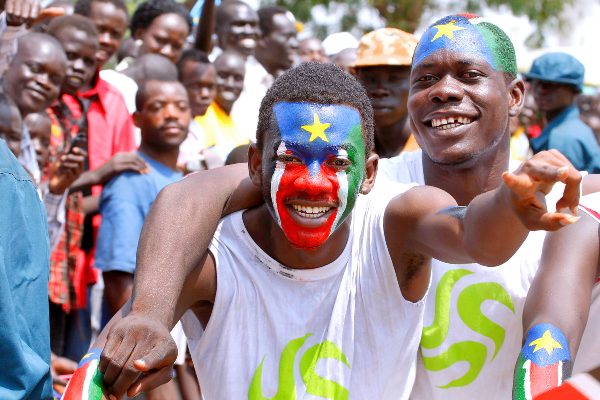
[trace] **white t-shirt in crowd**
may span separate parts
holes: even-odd
[[[264,252],[251,238],[244,225],[241,212],[235,213],[221,221],[210,247],[216,262],[218,288],[212,314],[204,333],[197,317],[189,311],[182,319],[204,400],[277,398],[315,400],[326,398],[397,400],[407,398],[414,379],[414,369],[423,316],[423,300],[413,303],[403,299],[387,248],[383,228],[383,214],[392,193],[380,193],[360,196],[352,215],[350,236],[343,252],[335,261],[323,267],[307,270],[290,269],[280,264]]]
[[[539,265],[546,231],[532,231],[514,256],[504,264],[495,268],[473,264],[453,265],[433,259],[431,287],[425,302],[424,330],[419,353],[415,385],[411,396],[413,400],[448,399],[452,400],[483,398],[487,400],[504,400],[512,398],[513,373],[517,358],[522,346],[522,314],[527,293]],[[388,185],[387,180],[403,183],[425,184],[421,150],[401,154],[393,158],[380,160],[376,186]],[[564,184],[557,184],[547,198],[548,206],[551,210],[562,195]],[[521,162],[511,161],[509,168],[514,171]]]

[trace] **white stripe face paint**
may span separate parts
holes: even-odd
[[[341,171],[336,173],[339,185],[338,193],[338,197],[339,205],[337,211],[336,218],[332,226],[330,234],[334,232],[337,228],[340,221],[344,213],[347,206],[348,194],[348,179],[347,175],[345,171]],[[338,156],[348,158],[348,152],[344,149],[340,149],[338,152]]]
[[[277,193],[279,189],[280,182],[285,170],[285,164],[280,161],[276,161],[276,165],[271,181],[271,199],[277,220],[278,225],[281,227],[281,220],[277,204]],[[276,152],[277,156],[285,155],[287,150],[285,144],[282,140]]]

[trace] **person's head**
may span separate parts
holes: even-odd
[[[304,39],[299,42],[299,46],[298,53],[300,58],[302,62],[314,61],[319,62],[328,62],[329,60],[325,53],[322,42],[319,38],[313,37]]]
[[[17,52],[3,79],[4,92],[16,103],[22,116],[44,110],[58,97],[66,72],[67,59],[61,45],[58,41],[49,35],[37,33],[29,33],[19,39]]]
[[[122,72],[135,81],[139,87],[145,80],[172,81],[177,81],[177,67],[170,60],[163,56],[158,54],[149,53],[136,58],[134,64]]]
[[[156,152],[166,152],[176,150],[185,139],[188,132],[188,126],[191,120],[191,114],[186,90],[179,81],[165,81],[147,80],[140,86],[136,95],[136,112],[132,115],[136,126],[140,128],[142,140],[141,146],[149,148]]]
[[[147,0],[139,5],[132,16],[130,26],[131,36],[140,41],[139,54],[153,53],[160,54],[170,59],[173,63],[177,62],[180,56],[187,37],[191,29],[192,23],[188,13],[184,6],[171,0]]]
[[[78,0],[75,4],[75,13],[90,18],[94,24],[98,33],[99,49],[96,55],[99,66],[102,66],[116,53],[127,30],[129,20],[129,16],[127,8],[123,0]]]
[[[353,48],[347,48],[331,56],[330,57],[331,62],[337,66],[343,69],[349,73],[353,72],[352,66],[353,66],[357,58],[357,49]]]
[[[407,106],[410,72],[413,53],[418,41],[413,35],[395,28],[384,28],[365,34],[360,41],[354,66],[355,73],[365,88],[372,102],[375,118],[378,135],[384,134],[388,131],[383,128],[405,120],[407,116]],[[396,134],[395,130],[390,133]]]
[[[40,169],[42,169],[48,164],[50,153],[50,149],[49,151],[52,125],[49,115],[44,111],[27,115],[23,121],[29,131],[33,146],[36,152],[37,160]]]
[[[427,157],[435,163],[446,165],[470,165],[483,155],[498,151],[508,153],[509,129],[509,118],[518,114],[522,105],[524,96],[524,83],[515,77],[517,73],[515,52],[509,37],[497,26],[479,17],[468,14],[445,16],[429,27],[420,40],[413,57],[408,108],[412,131]]]
[[[531,81],[532,93],[538,108],[541,112],[546,114],[551,119],[567,107],[575,103],[575,97],[582,91],[585,72],[583,64],[574,57],[565,53],[556,52],[544,54],[534,60],[530,70],[525,76],[527,80]]]
[[[216,72],[215,68],[210,62],[206,53],[195,49],[191,49],[183,52],[182,56],[177,65],[179,81],[183,84],[187,91],[193,117],[204,115],[215,97],[217,92],[216,85]]]
[[[277,6],[265,6],[258,10],[260,28],[262,33],[262,36],[257,45],[257,57],[269,72],[276,70],[286,70],[292,67],[296,61],[298,48],[297,32],[296,21],[293,15],[287,9]]]
[[[216,15],[216,33],[218,37],[219,46],[224,50],[234,50],[245,56],[254,54],[254,50],[260,35],[258,15],[255,10],[243,1],[234,0],[224,2],[217,8]]]
[[[289,242],[296,247],[308,249],[320,246],[342,225],[353,208],[358,194],[369,192],[375,178],[377,156],[372,156],[374,131],[372,108],[368,97],[358,81],[334,65],[308,62],[288,71],[276,80],[263,99],[260,107],[257,131],[257,143],[249,149],[249,168],[252,181],[261,188],[265,201],[274,219],[282,229]]]
[[[97,63],[96,56],[99,46],[96,30],[91,20],[85,17],[78,15],[71,15],[59,17],[53,20],[48,27],[48,34],[56,38],[62,46],[67,57],[67,65],[66,76],[61,89],[62,93],[74,94],[90,85],[97,71]]]
[[[4,139],[8,147],[17,158],[20,154],[21,150],[22,124],[21,115],[16,105],[8,95],[0,92],[0,138]]]
[[[139,48],[138,44],[133,38],[129,37],[122,41],[121,45],[117,51],[116,56],[116,60],[119,64],[123,59],[130,57],[134,59],[138,57],[139,52]]]
[[[225,51],[215,59],[214,65],[216,72],[216,92],[215,101],[225,112],[229,114],[234,103],[239,97],[243,88],[245,73],[245,62],[241,55],[232,51]]]

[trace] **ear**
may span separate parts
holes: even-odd
[[[515,79],[509,84],[508,88],[510,96],[509,111],[509,116],[513,117],[519,115],[524,103],[525,97],[525,89],[524,82],[520,79]]]
[[[361,187],[361,194],[368,194],[374,186],[378,168],[378,164],[379,156],[373,152],[367,159],[365,167],[366,169],[366,175]]]
[[[257,148],[256,144],[249,145],[248,154],[248,164],[249,174],[250,178],[254,185],[260,188],[262,181],[262,152]]]
[[[139,112],[137,111],[136,111],[132,114],[132,118],[135,126],[141,129],[141,117]]]

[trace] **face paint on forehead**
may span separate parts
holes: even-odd
[[[470,14],[461,14],[444,17],[430,26],[421,38],[415,52],[413,60],[413,69],[429,56],[440,50],[463,53],[483,59],[496,70],[517,75],[516,58],[514,48],[510,39],[502,29],[478,16]]]
[[[276,219],[290,242],[298,248],[314,248],[322,245],[335,229],[341,225],[352,209],[365,175],[365,146],[362,134],[360,115],[356,109],[347,105],[281,102],[274,105],[274,112],[281,139],[276,150],[274,172],[271,179],[271,206]]]

